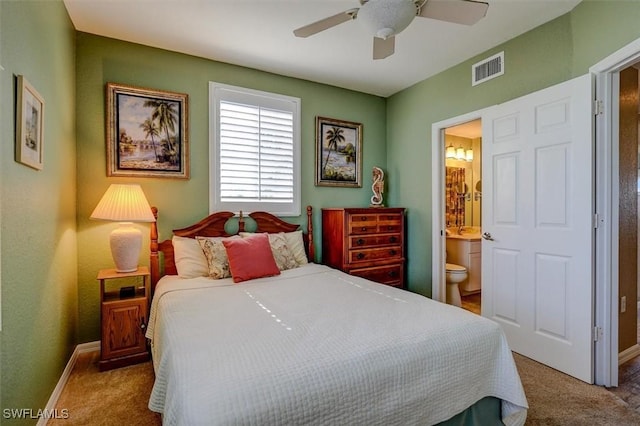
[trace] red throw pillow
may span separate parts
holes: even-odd
[[[222,240],[227,253],[231,275],[235,283],[257,278],[279,275],[280,272],[274,259],[267,234],[260,234],[247,238]]]

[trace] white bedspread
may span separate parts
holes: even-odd
[[[524,424],[527,403],[513,359],[501,329],[492,321],[413,293],[374,283],[321,265],[310,264],[275,277],[254,280],[234,285],[231,280],[162,278],[153,300],[147,336],[151,340],[156,378],[149,404],[151,410],[162,413],[164,425],[291,425],[314,424],[339,425],[353,424],[380,425],[434,424],[446,420],[487,395],[502,399],[502,413],[505,424]]]

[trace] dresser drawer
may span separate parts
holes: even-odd
[[[355,249],[349,251],[349,263],[364,262],[368,262],[378,260],[383,260],[402,259],[402,246],[391,246],[387,247],[368,249]]]
[[[403,287],[403,263],[383,266],[358,269],[354,269],[350,270],[350,274],[371,280],[380,283],[399,287]]]
[[[400,234],[390,234],[386,235],[365,235],[355,236],[349,237],[349,244],[348,248],[351,249],[370,248],[373,247],[389,245],[396,245],[401,244],[402,240]]]

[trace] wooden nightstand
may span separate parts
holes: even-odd
[[[150,274],[148,268],[141,266],[136,271],[127,273],[120,273],[112,269],[100,270],[97,277],[100,283],[101,325],[101,357],[99,363],[99,367],[101,371],[107,370],[149,360],[149,352],[145,336],[149,308],[150,290]],[[113,280],[115,289],[107,289],[106,281]],[[131,291],[127,292],[127,286]]]

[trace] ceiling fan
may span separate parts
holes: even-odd
[[[294,30],[294,35],[298,37],[307,37],[343,23],[358,18],[372,33],[374,37],[373,50],[373,59],[383,59],[393,54],[395,49],[395,35],[403,31],[412,21],[416,16],[434,19],[466,25],[472,25],[485,16],[489,5],[488,3],[474,0],[359,0],[361,7],[353,8]]]

